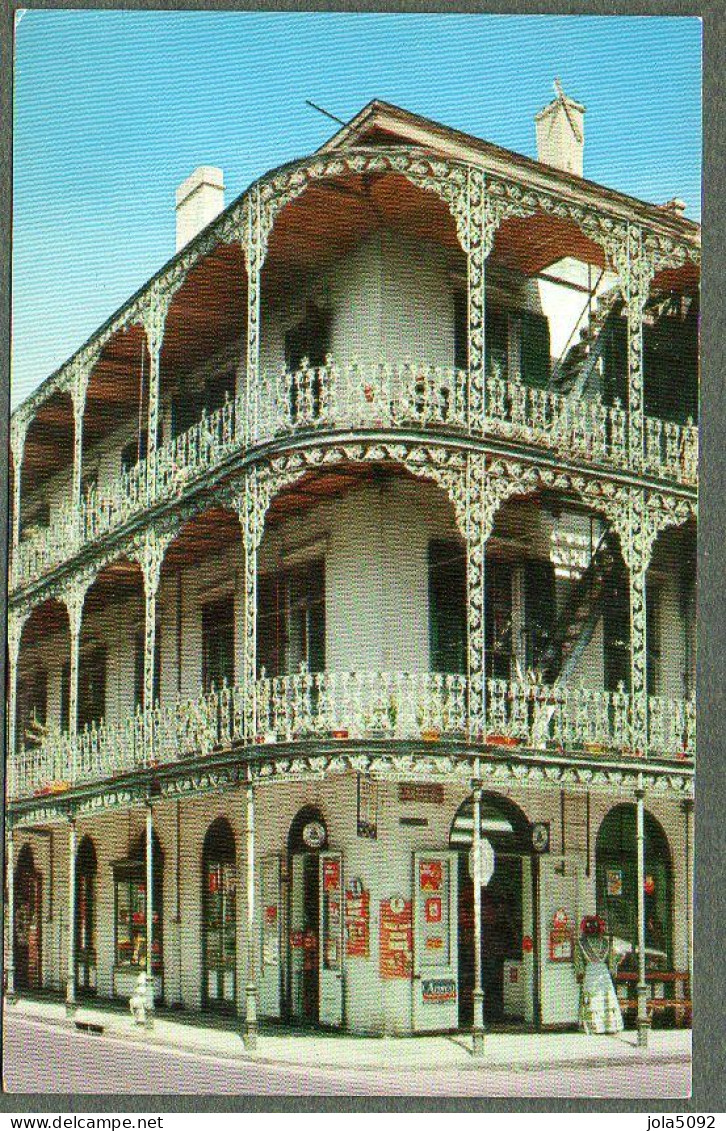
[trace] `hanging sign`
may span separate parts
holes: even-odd
[[[400,978],[411,979],[413,964],[412,911],[412,901],[394,897],[380,902],[380,938],[379,969],[380,977],[387,980]]]
[[[479,862],[477,868],[474,856],[474,845],[469,851],[469,875],[474,883],[477,872],[479,885],[484,887],[488,885],[493,875],[495,866],[495,856],[493,846],[487,838],[481,838],[479,845]]]
[[[623,888],[622,877],[622,870],[618,868],[607,868],[606,873],[607,896],[612,897],[621,897]]]
[[[329,858],[323,860],[323,888],[325,892],[336,892],[340,885],[340,862],[338,858]]]
[[[370,919],[370,892],[364,889],[360,881],[353,881],[350,888],[346,891],[345,904],[346,956],[369,958]]]
[[[419,875],[420,891],[425,892],[431,891],[436,892],[441,890],[443,873],[441,860],[421,860],[419,863]]]

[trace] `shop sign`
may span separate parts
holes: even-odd
[[[607,868],[606,875],[607,895],[610,897],[621,897],[623,888],[622,877],[622,870],[618,868]]]
[[[337,891],[340,885],[340,861],[336,858],[330,858],[323,861],[323,888],[324,892]]]
[[[367,775],[359,774],[357,795],[358,801],[357,824],[357,834],[359,838],[377,839],[378,783]]]
[[[361,881],[352,881],[350,889],[346,890],[345,910],[346,956],[368,958],[370,946],[370,892],[363,889]]]
[[[429,897],[425,902],[425,919],[427,923],[436,923],[441,922],[442,916],[442,902],[440,897]]]
[[[419,864],[419,878],[420,890],[423,892],[430,891],[437,892],[441,890],[443,873],[442,864],[441,860],[421,860]]]
[[[401,783],[399,787],[399,802],[415,802],[427,804],[444,804],[444,788],[442,784],[421,782]]]
[[[456,1001],[457,995],[457,985],[455,979],[441,978],[443,979],[434,978],[432,979],[424,979],[422,983],[422,998],[425,1003],[441,1003],[449,1001]]]
[[[572,962],[574,958],[574,931],[569,918],[565,909],[561,907],[554,912],[549,938],[549,958],[551,962]]]
[[[401,897],[393,897],[380,902],[380,933],[379,971],[381,979],[411,978],[413,965],[412,912],[411,900],[405,900]]]
[[[305,845],[312,849],[317,849],[322,847],[325,842],[326,834],[324,825],[318,821],[311,821],[303,827],[302,838]]]

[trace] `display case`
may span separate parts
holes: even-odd
[[[145,863],[143,859],[131,859],[114,863],[115,911],[115,943],[114,992],[119,996],[128,997],[133,991],[139,974],[146,970],[147,956],[147,903]],[[153,899],[151,945],[151,964],[154,977],[155,997],[162,997],[163,959],[162,918],[162,883],[161,868],[155,860],[153,880]]]

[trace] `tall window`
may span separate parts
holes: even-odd
[[[325,668],[325,580],[324,559],[321,558],[296,568],[260,578],[258,586],[258,612],[257,655],[258,671],[264,667],[267,676],[297,673],[303,661],[311,672],[322,672]]]
[[[226,682],[228,686],[233,686],[235,681],[234,658],[234,596],[230,595],[206,604],[202,607],[202,647],[203,683],[204,693],[208,694],[212,688],[221,689]]]
[[[429,545],[429,560],[430,662],[432,671],[456,674],[466,673],[467,668],[466,643],[466,555],[463,546],[455,541],[432,541]]]
[[[488,558],[486,563],[485,592],[486,677],[507,680],[511,679],[515,645],[513,629],[513,587],[514,567],[509,562]]]
[[[527,560],[525,564],[524,572],[525,608],[525,664],[527,669],[537,670],[547,649],[553,640],[556,622],[556,596],[554,567],[551,561]]]
[[[106,674],[106,649],[101,646],[82,653],[79,666],[78,683],[78,712],[77,725],[79,730],[94,723],[100,723],[105,716]],[[60,713],[60,724],[63,731],[69,730],[70,714],[70,664],[65,662],[62,669]]]
[[[145,654],[145,634],[144,629],[139,629],[136,634],[134,644],[135,651],[134,660],[134,709],[143,708],[145,691],[144,682]],[[154,669],[153,678],[153,702],[158,703],[160,696],[161,658],[161,627],[157,625],[155,635]]]
[[[47,717],[47,672],[42,669],[38,669],[19,681],[17,699],[17,713],[16,744],[17,748],[37,746],[42,740]]]
[[[621,682],[627,691],[630,686],[630,615],[628,574],[621,562],[616,564],[604,581],[603,606],[604,651],[604,675],[605,691],[616,692]]]
[[[542,388],[548,385],[551,367],[549,322],[545,316],[536,312],[522,311],[520,315],[521,323],[521,371],[523,383],[533,387]]]
[[[323,366],[329,347],[329,329],[330,321],[329,316],[314,304],[309,303],[304,317],[299,324],[285,334],[285,353],[286,365],[289,371],[294,371],[300,368],[303,359],[307,359],[311,367]]]

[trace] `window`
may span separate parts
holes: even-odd
[[[549,323],[546,317],[539,313],[522,311],[520,315],[521,323],[521,373],[523,383],[532,387],[543,388],[549,383],[551,363]]]
[[[525,663],[527,670],[537,670],[547,649],[553,641],[556,621],[556,596],[554,567],[551,561],[527,560],[524,567],[525,633]]]
[[[454,308],[454,367],[459,370],[468,370],[468,297],[465,291],[456,291],[453,296]]]
[[[604,663],[604,678],[605,690],[616,693],[621,682],[628,691],[630,686],[630,612],[628,576],[624,566],[618,562],[604,580],[603,595]]]
[[[205,406],[207,414],[211,414],[223,407],[226,402],[234,400],[236,393],[236,377],[234,369],[221,372],[210,378],[205,384]]]
[[[38,746],[43,739],[47,717],[47,671],[38,669],[31,674],[19,681],[17,697],[17,713],[16,744],[17,748]]]
[[[97,647],[86,653],[82,654],[79,667],[78,690],[78,731],[94,723],[99,724],[105,715],[106,673],[106,648]]]
[[[495,375],[507,380],[509,373],[508,318],[506,311],[499,308],[487,305],[485,321],[485,351],[487,362],[487,375]]]
[[[511,563],[494,559],[487,559],[485,577],[485,629],[486,651],[486,677],[509,680],[512,674],[513,652],[513,634],[512,630],[513,612],[512,594],[513,588],[513,568]]]
[[[453,674],[464,674],[467,669],[466,578],[466,556],[464,547],[456,541],[432,541],[429,545],[429,598],[430,662],[432,671]]]
[[[297,673],[304,662],[312,673],[325,670],[325,580],[324,559],[320,558],[299,567],[260,579],[258,586],[258,615],[257,656],[258,672],[264,667],[266,676]]]
[[[287,332],[285,336],[285,356],[287,369],[292,372],[300,369],[303,359],[306,359],[311,367],[323,366],[329,350],[329,316],[312,303],[307,308],[305,316],[297,326]]]
[[[604,336],[602,348],[603,383],[603,402],[612,407],[617,399],[622,409],[627,409],[628,400],[627,379],[627,327],[625,319],[614,311],[608,317],[602,332]]]
[[[661,690],[661,660],[660,641],[661,637],[660,626],[661,595],[658,587],[651,583],[646,586],[646,670],[648,695],[658,695]]]
[[[120,967],[141,970],[146,966],[147,927],[145,836],[141,836],[128,859],[117,861],[113,866],[115,890],[115,940],[116,964]],[[153,847],[152,968],[155,973],[162,970],[162,854],[155,836]]]
[[[202,678],[204,693],[209,694],[213,687],[218,690],[226,684],[231,687],[235,680],[234,657],[234,596],[231,594],[207,604],[202,607]]]
[[[134,644],[135,649],[134,672],[134,709],[144,708],[144,686],[145,632],[143,628],[136,632]],[[157,625],[155,636],[154,671],[153,678],[153,700],[156,704],[160,698],[161,652],[161,627]]]

